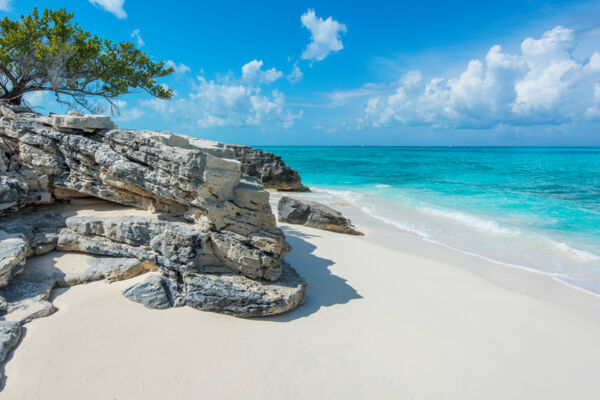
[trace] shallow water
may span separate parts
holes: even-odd
[[[420,147],[264,147],[269,151],[281,156],[285,162],[300,173],[304,183],[311,187],[325,190],[323,200],[333,202],[345,199],[373,216],[432,241],[498,261],[549,273],[565,282],[600,294],[600,148]]]

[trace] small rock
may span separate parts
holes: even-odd
[[[175,303],[173,299],[177,292],[177,285],[167,278],[160,275],[152,275],[145,280],[123,291],[123,295],[131,300],[144,305],[145,307],[153,309],[166,309],[174,306]]]
[[[49,316],[57,310],[48,299],[52,290],[55,285],[55,280],[46,276],[40,276],[33,274],[22,274],[12,280],[9,285],[0,289],[0,296],[6,301],[7,305],[5,311],[4,319],[22,324],[29,322],[34,319]]]
[[[10,352],[17,344],[21,337],[22,332],[21,327],[18,323],[9,321],[0,321],[0,381],[4,379],[2,372],[4,363],[7,357]]]
[[[278,212],[280,222],[303,225],[319,229],[355,235],[363,235],[363,233],[354,229],[350,220],[346,218],[339,212],[327,206],[317,202],[309,201],[303,201],[284,196],[278,202]]]

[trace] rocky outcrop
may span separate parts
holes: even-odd
[[[58,236],[58,232],[64,225],[64,218],[55,213],[29,213],[20,214],[17,218],[3,218],[0,223],[0,288],[7,285],[10,279],[22,271],[26,261],[26,257],[43,254],[55,249]]]
[[[231,148],[235,153],[235,157],[241,162],[242,174],[255,177],[261,180],[263,184],[266,188],[274,189],[284,191],[307,191],[308,187],[304,186],[298,173],[289,167],[282,161],[280,157],[265,151],[247,146],[231,145],[225,145],[226,148]]]
[[[242,164],[236,160],[234,150],[226,145],[164,132],[105,129],[112,126],[103,119],[74,114],[49,118],[33,113],[4,107],[0,107],[0,151],[7,167],[0,177],[15,177],[21,186],[15,190],[0,181],[0,193],[11,192],[10,204],[0,210],[6,216],[34,204],[49,204],[82,196],[90,196],[148,211],[145,215],[127,216],[104,215],[72,216],[61,220],[64,227],[57,236],[48,235],[47,248],[65,251],[76,251],[110,257],[131,258],[156,266],[165,278],[173,282],[188,305],[235,314],[236,307],[225,306],[231,299],[225,298],[235,290],[214,290],[220,283],[228,287],[256,287],[253,295],[237,296],[250,310],[254,301],[262,311],[243,311],[240,316],[261,315],[280,312],[300,304],[306,285],[297,275],[287,274],[286,279],[294,276],[295,284],[280,284],[287,289],[293,286],[294,293],[283,295],[277,290],[283,271],[283,255],[290,250],[282,232],[278,229],[268,201],[269,196],[258,179],[242,175]],[[23,232],[9,232],[6,251],[14,255],[1,272],[8,280],[22,269],[18,243],[30,241]],[[208,306],[197,300],[202,296],[215,298]],[[286,304],[281,304],[273,298],[283,299]],[[33,232],[28,236],[37,237],[38,232]],[[32,193],[41,194],[34,199]]]
[[[196,309],[207,311],[215,311],[242,317],[252,317],[279,314],[294,308],[303,302],[307,285],[291,267],[284,263],[281,277],[277,283],[262,283],[237,274],[221,273],[187,274],[182,282],[175,282],[164,277],[155,275],[150,277],[144,281],[125,290],[124,295],[132,300],[140,303],[149,308],[161,309],[186,305]]]
[[[192,139],[195,144],[210,150],[219,157],[237,159],[241,164],[241,175],[257,178],[261,181],[265,188],[281,191],[306,191],[310,189],[303,185],[298,172],[289,167],[282,161],[281,157],[265,151],[248,146],[227,144],[201,139]]]
[[[299,177],[276,157],[244,149],[241,156],[264,163],[253,171],[238,160],[237,147],[163,132],[118,129],[108,118],[75,114],[47,117],[21,107],[10,107],[0,104],[0,366],[21,335],[21,325],[56,311],[50,296],[53,289],[103,279],[110,281],[129,278],[150,271],[156,271],[149,278],[124,291],[125,296],[150,308],[164,308],[185,306],[243,317],[271,315],[287,311],[304,302],[306,283],[283,259],[289,248],[270,208],[269,195],[258,178],[288,188],[301,187]],[[53,268],[54,262],[38,265],[35,261],[55,254],[54,250],[86,253],[75,271]],[[118,205],[117,211],[79,209],[76,205],[86,203],[80,197],[91,197]],[[244,176],[246,170],[258,177]],[[65,211],[66,204],[76,208]]]
[[[295,199],[285,196],[280,199],[277,207],[280,222],[303,225],[319,229],[355,235],[363,235],[363,233],[356,230],[349,219],[345,218],[341,213],[327,206],[320,203]]]

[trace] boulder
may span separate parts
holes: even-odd
[[[140,303],[149,308],[162,309],[187,305],[200,310],[211,311],[233,315],[239,317],[251,317],[272,315],[282,313],[295,307],[303,302],[307,285],[305,281],[288,265],[284,263],[282,273],[279,281],[275,283],[250,279],[242,275],[227,273],[207,273],[201,274],[189,273],[184,276],[182,282],[177,283],[159,275],[154,275],[139,283],[125,290],[123,294],[132,300]]]
[[[355,230],[350,220],[346,218],[339,212],[327,206],[317,202],[294,199],[283,195],[278,204],[278,213],[280,222],[303,225],[319,229],[355,235],[363,235],[363,233]]]
[[[117,125],[111,121],[110,117],[102,115],[84,114],[72,112],[69,112],[68,115],[51,115],[51,121],[53,128],[60,131],[61,130],[68,129],[81,130],[85,132],[93,132],[102,129],[113,129],[117,128]]]

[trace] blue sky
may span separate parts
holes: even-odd
[[[13,18],[37,8],[65,8],[75,13],[75,20],[85,29],[114,41],[131,40],[156,60],[169,61],[177,71],[162,81],[176,91],[176,97],[166,103],[141,94],[126,95],[120,100],[121,115],[116,119],[121,127],[175,131],[214,140],[254,145],[600,145],[600,2],[558,1],[449,2],[445,1],[363,2],[245,1],[215,2],[111,0],[66,0],[58,1],[0,0],[0,14]],[[62,111],[46,97],[35,94],[28,99],[42,111]]]

